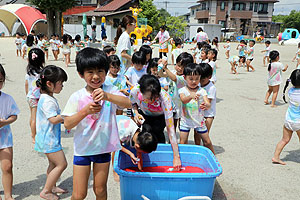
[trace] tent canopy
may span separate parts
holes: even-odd
[[[9,5],[0,6],[0,20],[6,27],[11,34],[12,30],[15,23],[18,18],[24,27],[25,30],[27,35],[30,33],[36,23],[41,22],[47,22],[46,18],[41,12],[36,9],[26,5],[22,4],[7,4]]]

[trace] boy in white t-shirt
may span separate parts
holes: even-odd
[[[128,69],[125,74],[126,77],[128,81],[127,80],[127,84],[131,87],[135,86],[143,75],[147,73],[146,71],[146,67],[145,69],[144,66],[146,63],[146,54],[141,51],[137,51],[139,52],[135,52],[132,56],[132,61],[133,67],[128,68]]]
[[[73,186],[73,190],[72,199],[85,199],[87,192],[90,172],[91,170],[91,163],[93,163],[93,176],[94,192],[98,200],[107,196],[107,179],[109,170],[109,166],[111,158],[110,153],[121,149],[116,120],[116,111],[117,107],[131,107],[131,103],[129,99],[124,96],[115,86],[105,83],[105,78],[109,68],[108,59],[104,52],[98,49],[87,47],[79,52],[76,57],[76,63],[78,74],[86,81],[86,86],[72,94],[68,101],[62,114],[65,118],[64,123],[65,128],[69,130],[76,127],[74,134]]]
[[[20,53],[20,57],[22,55],[21,51],[22,47],[22,38],[21,38],[19,33],[16,33],[16,38],[15,42],[16,46],[16,52],[18,57]]]
[[[172,65],[174,65],[174,60],[175,62],[177,58],[183,51],[182,47],[182,43],[181,39],[178,38],[173,41],[175,41],[175,45],[176,47],[172,52]]]
[[[271,43],[268,39],[265,43],[265,50],[260,51],[263,53],[265,53],[264,57],[263,58],[263,65],[266,66],[265,60],[267,59],[267,63],[271,62],[270,61],[269,55],[271,50],[270,45]]]

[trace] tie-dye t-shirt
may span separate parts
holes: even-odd
[[[165,119],[169,119],[173,117],[173,113],[172,102],[170,97],[168,93],[163,89],[162,88],[159,96],[160,97],[155,100],[151,102],[148,102],[150,101],[144,99],[142,94],[140,91],[140,85],[136,85],[130,92],[130,100],[133,104],[137,104],[144,114],[148,116],[158,116],[164,114],[165,118]]]
[[[280,85],[282,80],[281,81],[282,77],[282,71],[284,68],[283,64],[279,62],[272,62],[271,64],[271,68],[269,72],[268,73],[268,84],[269,86],[273,86]]]
[[[4,119],[5,120],[9,118],[10,116],[14,115],[18,115],[20,111],[19,110],[13,98],[9,95],[3,92],[0,92],[0,119]],[[13,146],[12,132],[11,131],[10,125],[7,125],[0,128],[0,149],[8,148]]]
[[[243,45],[239,45],[238,49],[239,53],[239,56],[245,56],[245,51],[247,50],[247,46]]]
[[[185,80],[183,76],[180,76],[176,75],[176,82],[170,80],[169,88],[168,92],[171,97],[172,100],[175,105],[176,109],[176,112],[180,119],[181,113],[181,105],[182,103],[179,96],[178,90],[186,85]],[[174,69],[173,73],[176,74],[176,72]]]
[[[40,89],[41,88],[37,87],[36,82],[38,80],[39,76],[38,74],[32,75],[25,74],[25,79],[28,83],[28,91],[27,98],[35,99],[39,99],[40,97]]]
[[[53,97],[50,96],[46,94],[41,94],[40,99],[38,103],[36,117],[36,128],[35,145],[34,149],[39,152],[46,153],[53,153],[61,150],[62,149],[61,142],[61,123],[56,124],[52,124],[48,119],[56,116],[60,114],[60,109],[57,100]]]
[[[132,142],[132,138],[136,132],[139,128],[135,122],[129,117],[122,115],[117,115],[116,117],[118,129],[120,141],[126,145],[132,147],[133,147]]]
[[[164,42],[170,38],[168,31],[165,30],[164,32],[159,31],[156,37],[159,39],[159,45],[160,43],[159,47],[161,51],[162,50],[168,49],[168,42]]]
[[[98,118],[94,119],[94,114],[86,116],[82,121],[78,124],[74,133],[74,156],[86,156],[102,154],[120,150],[121,148],[118,132],[116,118],[116,114],[117,105],[114,104],[108,101],[104,101]],[[84,88],[72,94],[68,101],[62,114],[64,116],[71,116],[75,114],[84,108],[89,103],[93,102],[91,94]],[[124,96],[121,92],[119,92],[118,88],[112,85],[104,83],[102,88],[105,92],[110,93],[115,95]]]
[[[198,32],[195,37],[197,41],[197,42],[201,42],[206,41],[208,40],[208,36],[207,33],[200,31],[202,32]]]
[[[211,66],[213,71],[212,76],[210,80],[211,82],[212,80],[215,84],[217,80],[216,73],[216,62],[214,61],[210,61],[208,64]]]
[[[238,63],[240,58],[237,56],[231,56],[228,60],[228,62],[232,63],[231,62],[233,63],[236,64]],[[234,62],[235,62],[236,63],[234,63]]]
[[[201,94],[197,102],[195,99],[193,99],[189,102],[186,104],[182,104],[182,113],[180,121],[181,125],[191,128],[203,127],[205,125],[204,116],[204,110],[200,109],[200,105],[203,101],[203,97],[208,95],[207,94],[206,92],[203,88],[199,87],[197,94]],[[188,87],[184,87],[179,90],[179,94],[185,94],[183,95],[188,96],[191,94],[190,93],[187,88]]]
[[[254,47],[249,47],[248,50],[247,59],[253,59],[254,57]]]
[[[300,123],[300,89],[298,88],[293,87],[289,89],[288,93],[289,101],[289,105],[288,109],[286,113],[286,121],[294,123]]]
[[[107,75],[105,81],[106,82],[108,83],[106,84],[111,84],[117,87],[119,90],[127,88],[126,84],[126,80],[125,76],[118,74],[116,78],[111,77]]]

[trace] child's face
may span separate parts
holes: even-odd
[[[85,70],[83,75],[80,74],[80,77],[84,79],[87,84],[87,89],[93,91],[93,90],[101,87],[105,80],[106,74],[106,73],[104,69],[87,69],[89,70]]]
[[[114,55],[115,55],[116,52],[114,51],[112,51],[108,53],[107,56]]]
[[[230,41],[227,41],[228,44]]]
[[[201,76],[200,83],[201,87],[205,86],[209,83],[211,76],[210,77],[202,78]]]
[[[61,81],[59,81],[55,83],[55,86],[52,82],[53,86],[53,93],[58,94],[62,91],[63,86],[63,82]]]
[[[271,45],[266,43],[266,45],[265,43],[266,47],[269,47]]]
[[[59,37],[57,36],[54,38],[57,40],[59,40]]]
[[[215,54],[211,52],[208,52],[207,58],[210,60],[213,60],[215,56]]]
[[[120,70],[120,68],[121,67],[117,66],[110,65],[110,68],[109,69],[111,74],[115,76],[117,75]]]
[[[143,69],[143,65],[141,64],[133,64],[134,68],[138,71],[142,70]]]
[[[155,76],[158,76],[158,67],[152,67],[150,70],[151,74]]]
[[[252,43],[251,41],[249,44],[250,47],[253,47],[254,45],[253,41]]]
[[[182,75],[183,73],[184,67],[180,64],[182,63],[176,63],[175,69],[177,73],[177,75]]]
[[[201,54],[201,58],[202,60],[206,60],[207,59],[207,55],[204,50],[203,52],[202,50]]]
[[[188,75],[184,77],[186,81],[188,87],[193,89],[197,87],[198,87],[198,86],[200,82],[200,75]]]
[[[0,91],[2,89],[5,82],[5,79],[1,73],[0,75]]]
[[[150,60],[151,54],[149,53],[150,54],[146,54],[146,62],[148,62]]]
[[[148,104],[150,104],[154,102],[158,97],[151,98],[152,94],[151,92],[146,92],[142,94],[144,102],[145,101],[147,101]]]
[[[16,38],[20,38],[20,35],[18,34],[16,34]]]

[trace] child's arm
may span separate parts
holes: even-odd
[[[17,115],[11,115],[11,116],[7,118],[9,119],[4,120],[6,119],[1,119],[0,117],[0,128],[1,128],[14,122],[17,120]]]
[[[285,67],[282,71],[285,72],[288,68],[288,67],[287,63]]]
[[[126,89],[121,89],[120,92],[127,96],[129,96],[128,89],[129,88],[124,88]]]
[[[183,94],[182,92],[180,95],[180,98],[183,104],[187,104],[188,103],[193,99],[195,99],[196,95],[195,93],[191,93],[189,96],[185,96],[184,92]]]
[[[126,78],[126,83],[130,88],[135,86],[129,81],[127,76],[125,76]]]
[[[118,106],[124,108],[131,108],[131,104],[130,100],[126,97],[109,93],[105,92],[100,88],[96,89],[95,89],[92,94],[95,103],[96,102],[101,102],[99,101],[104,100],[109,101]]]
[[[25,84],[25,92],[27,96],[28,93],[28,81],[26,79]]]
[[[261,54],[262,53],[266,52],[266,50],[261,50]]]
[[[138,125],[142,125],[143,123],[141,122],[145,121],[144,117],[140,114],[139,115],[138,108],[137,104],[133,104],[132,107],[134,116],[134,120]]]
[[[167,84],[166,86],[163,87],[165,91],[168,91],[169,88]]]
[[[177,79],[176,75],[171,72],[167,67],[168,66],[164,66],[163,70],[164,69],[166,73],[166,74],[172,81],[176,82],[177,80]],[[160,71],[162,71],[161,69]]]
[[[297,56],[297,54],[293,57],[292,62],[294,62]]]
[[[208,99],[207,95],[203,96],[203,98],[204,102],[200,105],[200,108],[203,110],[207,110],[211,108],[211,99]]]
[[[122,151],[128,155],[131,159],[132,163],[136,165],[137,163],[137,159],[133,153],[129,150],[127,149],[123,146],[122,145],[121,151]]]
[[[126,59],[131,61],[132,57],[128,54],[127,54],[126,50],[123,50],[121,53],[121,57],[126,58]]]
[[[143,165],[142,153],[141,152],[137,152],[137,158],[140,160],[136,163],[138,164],[138,168],[141,172],[142,171]]]
[[[49,118],[48,121],[49,119],[50,123],[55,124],[53,125],[58,124],[64,122],[64,120],[61,115],[57,115],[57,116]]]

